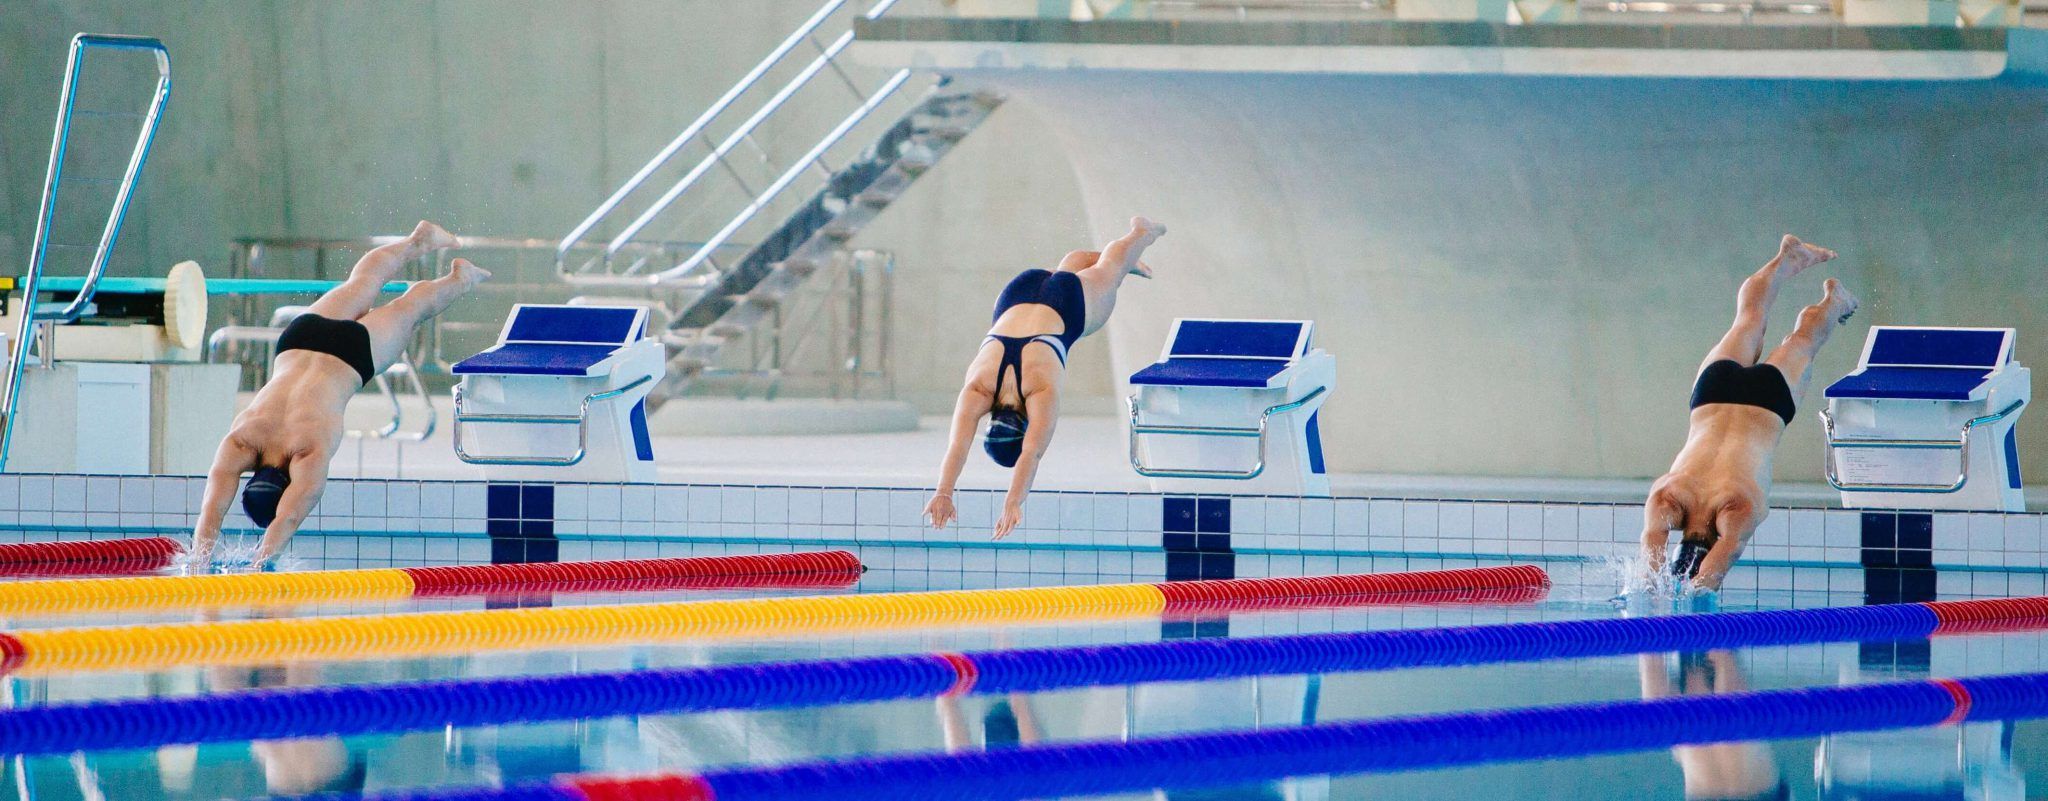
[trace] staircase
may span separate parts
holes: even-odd
[[[604,288],[614,300],[621,289],[645,291],[667,321],[661,335],[670,355],[667,373],[649,400],[652,406],[676,396],[719,363],[721,349],[769,325],[777,307],[846,248],[846,244],[1000,105],[1000,97],[901,69],[865,90],[842,63],[855,17],[880,18],[897,0],[880,0],[861,12],[848,0],[830,0],[585,219],[557,248],[557,273],[563,281],[580,288]],[[790,69],[806,43],[817,54],[720,140],[711,135],[772,74]],[[678,155],[687,148],[709,151],[652,202],[643,199],[657,174],[676,171]],[[592,257],[572,265],[572,254],[590,253],[597,232],[636,204],[640,211]],[[801,125],[850,101],[856,106],[821,136],[803,131]],[[764,141],[813,141],[807,151],[792,160],[778,159]],[[756,190],[746,173],[765,166],[774,179]],[[849,92],[817,89],[815,79],[828,73]],[[829,43],[820,38],[826,30],[842,30]],[[702,239],[678,248],[678,240]],[[745,144],[753,158],[740,155]]]

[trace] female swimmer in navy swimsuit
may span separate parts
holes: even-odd
[[[1114,309],[1117,291],[1127,275],[1151,276],[1151,270],[1139,261],[1143,251],[1167,231],[1164,226],[1141,217],[1132,219],[1130,233],[1106,245],[1102,251],[1075,251],[1067,254],[1054,272],[1036,268],[1019,274],[1002,291],[994,309],[994,323],[970,366],[952,418],[950,440],[936,493],[925,510],[934,528],[943,528],[957,517],[953,492],[981,418],[991,418],[983,448],[997,464],[1014,469],[1010,486],[994,528],[995,539],[1005,537],[1021,522],[1022,506],[1054,430],[1059,389],[1069,351],[1077,340],[1100,329]]]

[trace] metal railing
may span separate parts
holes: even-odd
[[[1128,438],[1128,456],[1131,467],[1140,476],[1151,478],[1179,478],[1237,480],[1250,480],[1259,477],[1267,466],[1266,437],[1271,417],[1300,409],[1324,394],[1326,387],[1318,387],[1300,399],[1264,408],[1255,427],[1194,426],[1145,424],[1140,421],[1139,395],[1130,395],[1127,401],[1131,426]],[[1159,468],[1146,465],[1141,454],[1141,435],[1157,435],[1256,439],[1257,459],[1249,469],[1239,471],[1190,468]]]
[[[885,250],[842,251],[820,274],[811,276],[798,290],[777,300],[765,325],[748,332],[739,364],[704,369],[702,378],[726,381],[719,394],[745,398],[775,399],[793,384],[833,398],[868,398],[872,387],[885,396],[893,395],[889,358],[893,318],[894,255]]]
[[[40,364],[53,368],[55,337],[51,329],[56,323],[77,320],[90,305],[122,229],[138,176],[144,167],[171,88],[168,51],[157,38],[80,33],[71,40],[44,188],[42,194],[28,270],[21,286],[23,303],[7,368],[4,389],[0,389],[0,470],[4,472],[16,420],[23,372],[31,350],[37,348],[32,336],[37,323],[42,323]],[[140,118],[140,127],[96,246],[51,241],[60,187],[67,179],[62,175],[76,115]],[[143,51],[154,56],[157,75],[155,88],[145,112],[75,108],[75,100],[88,49]],[[37,304],[38,285],[51,248],[94,248],[89,269],[79,292],[68,304],[53,312],[42,311]],[[97,182],[102,179],[87,178],[67,180]]]
[[[1835,435],[1835,420],[1825,408],[1819,411],[1824,427],[1824,475],[1831,488],[1844,491],[1946,494],[1960,491],[1969,481],[1971,433],[1978,427],[1995,423],[2019,411],[2025,404],[2025,400],[2016,400],[2001,410],[1965,421],[1956,437],[1941,439],[1872,439],[1854,438],[1838,439]],[[1940,450],[1957,450],[1959,462],[1958,476],[1951,484],[1941,484],[1844,482],[1839,479],[1836,451],[1841,449]]]
[[[469,464],[491,466],[521,466],[564,467],[579,464],[587,453],[590,411],[593,404],[613,400],[655,380],[652,376],[643,376],[625,385],[585,395],[576,415],[472,413],[464,410],[462,384],[457,384],[453,391],[453,416],[452,435],[454,452],[460,461]],[[466,424],[478,423],[522,424],[529,425],[572,425],[577,427],[577,447],[572,453],[561,456],[480,456],[468,453],[465,448],[463,432]]]
[[[465,303],[421,327],[408,349],[422,357],[417,367],[428,376],[445,376],[452,364],[493,342],[511,305],[522,302],[559,303],[568,300],[571,291],[555,279],[554,268],[558,242],[551,239],[478,236],[462,236],[456,250],[424,255],[400,271],[405,280],[425,280],[446,272],[448,259],[466,257],[494,273],[494,278],[473,291],[488,303]],[[364,251],[401,239],[394,235],[345,238],[291,237],[243,237],[232,242],[227,275],[234,278],[266,277],[338,280]],[[275,310],[264,296],[248,295],[220,305],[227,325],[261,325]],[[676,260],[702,246],[700,242],[642,242],[629,245],[627,252]],[[636,302],[647,302],[666,313],[669,298],[641,298]],[[723,248],[733,251],[751,247],[750,243],[727,242]],[[664,289],[683,294],[702,288],[671,286]]]
[[[896,73],[872,91],[864,91],[842,67],[839,59],[855,38],[851,27],[827,43],[818,38],[819,31],[848,5],[848,0],[829,0],[614,192],[556,245],[556,274],[571,285],[660,287],[683,282],[714,283],[723,271],[715,256],[736,232],[807,171],[815,170],[829,181],[834,170],[822,160],[825,153],[872,113],[909,78],[908,70]],[[859,107],[762,191],[754,191],[731,156],[743,143],[751,146],[764,164],[771,162],[756,133],[803,88],[829,69],[860,101]],[[714,170],[724,170],[749,199],[708,242],[681,260],[665,264],[644,255],[620,266],[619,255],[641,240],[649,227],[684,199]],[[676,159],[691,142],[701,142],[711,150],[611,237],[593,258],[579,262],[572,256],[663,168]],[[793,62],[792,55],[808,42],[818,53],[722,139],[713,140],[708,129],[779,66]],[[887,13],[898,0],[880,0],[859,16],[873,20]]]

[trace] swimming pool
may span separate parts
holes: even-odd
[[[1504,604],[1436,597],[1177,615],[808,631],[803,634],[308,662],[233,660],[148,670],[17,672],[7,680],[9,705],[22,708],[153,698],[241,697],[253,688],[388,687],[440,682],[758,666],[809,666],[937,653],[983,654],[1122,644],[1246,641],[1318,633],[1438,629],[1571,620],[1621,620],[1676,611],[1671,605],[1618,602],[1620,536],[1553,554],[1447,555],[1442,538],[1477,520],[1524,520],[1562,530],[1623,529],[1626,507],[1401,499],[1282,499],[1043,494],[1067,529],[1037,528],[1001,548],[956,534],[927,542],[892,518],[903,490],[550,486],[548,505],[537,490],[444,482],[341,482],[323,527],[296,540],[288,568],[336,570],[458,564],[637,559],[848,549],[869,567],[856,578],[687,589],[345,600],[208,611],[170,608],[19,616],[6,624],[16,632],[111,626],[740,599],[1455,569],[1513,563],[1543,566],[1552,584],[1545,593]],[[529,785],[562,774],[704,773],[915,754],[999,754],[1012,745],[1110,744],[1205,732],[1281,732],[1293,727],[1735,691],[1825,687],[2043,671],[2042,633],[2023,630],[1872,642],[1832,641],[1491,664],[1242,676],[1215,680],[1124,683],[773,708],[580,717],[334,737],[292,737],[12,757],[4,769],[21,798],[207,798]],[[1516,798],[1759,797],[2019,797],[2048,727],[2024,720],[1777,739],[1759,742],[1319,778],[1263,776],[1231,788],[1168,788],[1171,798],[1470,797],[1484,792]],[[1966,571],[1969,549],[1925,575],[1894,576],[1919,558],[1913,536],[1866,542],[1862,515],[1787,512],[1787,531],[1855,522],[1857,567],[1795,562],[1743,568],[1715,608],[1730,612],[2027,594],[2041,574],[2021,565]],[[85,502],[62,511],[120,523],[188,513],[181,479],[51,478],[51,493],[84,490]],[[5,477],[17,500],[8,541],[129,537],[176,530],[132,525],[86,530],[19,522],[40,502],[41,482]],[[1355,520],[1418,553],[1344,547]],[[593,519],[601,508],[638,518],[644,490],[649,525]],[[417,528],[479,512],[480,523],[421,533]],[[336,530],[334,524],[368,517],[384,530]],[[1331,538],[1315,551],[1282,537]],[[662,496],[682,520],[660,525]],[[796,516],[771,510],[795,497]],[[827,511],[842,492],[853,508]],[[2011,515],[2015,533],[2037,521]]]

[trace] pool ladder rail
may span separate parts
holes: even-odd
[[[52,327],[57,323],[70,322],[88,314],[97,288],[120,236],[138,178],[144,168],[172,86],[168,49],[154,37],[81,33],[71,40],[28,269],[20,285],[25,310],[18,317],[0,393],[0,472],[4,472],[18,413],[23,375],[31,350],[38,350],[39,362],[45,369],[54,366]],[[96,177],[66,177],[64,171],[74,120],[79,117],[140,119],[140,127],[115,192],[97,245],[52,241],[60,187],[67,183],[104,184],[111,181]],[[143,52],[154,56],[157,77],[146,112],[77,108],[78,88],[90,50]],[[51,249],[93,250],[90,266],[76,297],[60,308],[42,308],[35,301]],[[38,323],[43,324],[41,337],[34,336]]]

